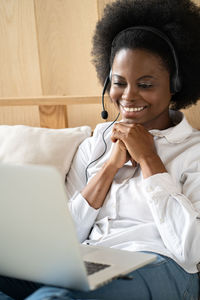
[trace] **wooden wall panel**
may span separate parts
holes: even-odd
[[[35,7],[37,26],[39,49],[43,95],[98,95],[100,87],[98,85],[94,68],[91,63],[90,50],[91,52],[91,40],[97,19],[97,5],[96,1],[92,0],[35,0]]]
[[[94,128],[97,123],[101,121],[100,115],[101,107],[99,99],[99,96],[81,96],[77,97],[69,96],[43,96],[39,97],[21,97],[17,98],[13,97],[5,98],[0,98],[0,107],[21,107],[25,106],[28,107],[32,107],[33,105],[40,108],[39,115],[40,113],[40,122],[42,127],[55,128],[62,128],[67,126],[70,127],[74,127],[84,125],[88,125]],[[63,106],[68,108],[71,107],[74,114],[77,118],[73,118],[73,116],[70,112],[69,122],[67,125],[66,115],[68,114],[63,114],[62,108]],[[31,124],[28,121],[27,125],[38,126],[38,124]],[[56,109],[57,118],[54,117],[55,109]],[[15,124],[12,121],[11,124]]]
[[[37,96],[41,95],[40,69],[39,66],[35,20],[33,0],[1,0],[0,5],[0,33],[1,37],[0,50],[0,63],[1,67],[0,76],[0,97],[19,96]],[[38,111],[37,107],[19,108],[10,107],[8,108],[0,108],[0,124],[15,124],[19,123],[24,124],[30,123],[34,125],[38,125]]]
[[[39,117],[38,108],[37,106],[16,106],[14,107],[0,106],[0,125],[4,125],[2,124],[9,125],[15,125],[19,124],[32,126],[39,127],[40,127],[40,121]]]
[[[101,115],[101,111],[102,109],[100,104],[89,104],[91,105],[86,105],[82,106],[78,105],[73,105],[68,107],[68,123],[70,126],[71,127],[75,127],[78,125],[76,124],[84,125],[88,125],[92,127],[92,129],[94,129],[97,123],[101,123],[102,122]]]
[[[41,127],[50,128],[64,128],[68,127],[67,114],[67,107],[65,106],[59,105],[55,106],[46,106],[42,105],[44,106],[39,106],[40,124]]]
[[[37,27],[39,52],[42,83],[43,95],[99,95],[101,88],[97,80],[96,73],[91,63],[91,58],[90,54],[92,45],[91,41],[97,19],[97,2],[93,0],[65,0],[35,0],[35,11]],[[82,118],[83,111],[68,107],[68,114],[71,120],[78,118]],[[54,117],[52,114],[52,119],[60,117],[61,111],[61,107],[59,110],[59,115],[57,115],[57,109],[52,107],[50,111],[54,112]],[[65,115],[65,109],[63,106],[61,114]],[[62,128],[68,120],[63,121],[63,125],[59,124]],[[40,115],[45,109],[44,107],[40,109]],[[45,114],[42,119],[46,118]],[[88,111],[90,110],[88,105]]]
[[[91,63],[91,58],[90,54],[92,45],[91,42],[97,20],[102,17],[103,10],[106,4],[114,1],[111,0],[11,0],[1,0],[0,5],[0,32],[1,36],[0,53],[0,62],[1,66],[0,79],[0,97],[7,97],[11,96],[18,97],[23,96],[27,97],[45,95],[99,95],[99,104],[101,100],[100,94],[102,89],[98,82],[94,68]],[[0,108],[0,124],[30,124],[34,126],[39,126],[40,120],[43,126],[48,122],[59,117],[60,122],[55,121],[57,125],[63,127],[66,123],[64,106],[58,109],[48,107],[48,112],[45,107],[40,107],[40,119],[38,113],[38,107],[34,106],[30,107],[6,107]],[[82,123],[87,122],[87,116],[97,122],[103,121],[99,117],[101,110],[101,106],[97,104],[93,104],[92,109],[90,105],[79,108],[79,106],[68,106],[68,112],[69,126],[75,124],[78,118]],[[197,105],[185,111],[186,116],[192,125],[199,128],[200,112],[200,101]],[[107,96],[106,107],[109,112],[109,120],[113,120],[117,113]],[[200,0],[194,0],[194,2],[200,5]]]
[[[40,73],[38,56],[37,41],[35,26],[35,21],[33,1],[31,0],[1,0],[0,7],[0,32],[1,36],[0,51],[0,63],[1,67],[0,78],[0,97],[19,96],[26,96],[41,95],[41,90]]]

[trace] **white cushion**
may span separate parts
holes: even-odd
[[[61,173],[64,179],[69,170],[74,155],[79,145],[83,140],[91,135],[91,128],[88,126],[83,126],[74,128],[58,129],[39,128],[21,125],[10,126],[8,125],[0,125],[0,162],[12,164],[31,164],[48,165],[56,167]]]

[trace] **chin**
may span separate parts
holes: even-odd
[[[122,118],[122,122],[129,124],[139,124],[139,122],[136,122],[136,121],[132,119]]]

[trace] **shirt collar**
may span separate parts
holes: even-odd
[[[193,129],[189,123],[187,121],[183,113],[179,111],[175,111],[171,110],[168,112],[170,113],[170,117],[172,121],[175,126],[169,128],[164,130],[150,130],[149,132],[154,136],[160,138],[165,137],[168,142],[171,143],[179,143],[183,141],[188,137],[190,136],[193,130]]]

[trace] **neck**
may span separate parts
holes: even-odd
[[[161,115],[156,117],[154,121],[153,119],[151,122],[144,124],[143,125],[146,129],[151,130],[153,129],[164,130],[174,126],[173,122],[170,118],[169,112],[168,108],[166,111],[161,114]]]

